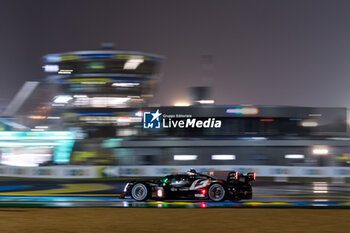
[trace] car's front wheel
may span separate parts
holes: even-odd
[[[148,199],[148,190],[145,184],[140,183],[136,183],[132,188],[131,193],[133,199],[137,201],[144,201]]]
[[[208,195],[211,200],[217,202],[223,201],[225,197],[225,191],[224,187],[220,184],[214,184],[210,186],[208,191]]]

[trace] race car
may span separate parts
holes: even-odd
[[[209,200],[217,202],[228,200],[252,199],[252,189],[250,182],[255,180],[256,176],[254,172],[244,175],[235,171],[227,172],[227,176],[226,180],[216,178],[210,175],[197,173],[193,168],[189,172],[169,175],[159,179],[154,180],[138,181],[125,184],[124,192],[120,196],[120,198],[131,198],[137,201],[144,201],[148,199],[162,200],[169,199],[188,199]]]

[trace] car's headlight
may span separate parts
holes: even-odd
[[[127,183],[124,188],[124,192],[126,192],[130,183]]]

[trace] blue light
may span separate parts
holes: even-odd
[[[111,59],[113,58],[112,54],[84,54],[79,56],[82,58],[85,59]]]

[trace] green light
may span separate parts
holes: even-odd
[[[40,132],[26,131],[0,131],[0,147],[15,147],[48,146],[54,146],[54,162],[59,163],[69,163],[70,159],[70,155],[75,141],[75,133],[71,131],[44,131]]]
[[[88,63],[88,68],[93,69],[103,69],[105,68],[103,63],[101,62],[92,62]]]
[[[70,159],[70,155],[74,144],[74,140],[60,140],[56,142],[60,143],[59,144],[59,146],[55,146],[54,155],[54,162],[59,163],[69,163]]]
[[[168,183],[168,178],[162,178],[161,181],[163,183]]]
[[[102,145],[103,148],[109,148],[120,147],[121,145],[122,139],[118,138],[113,138],[115,139],[108,139],[103,142]]]

